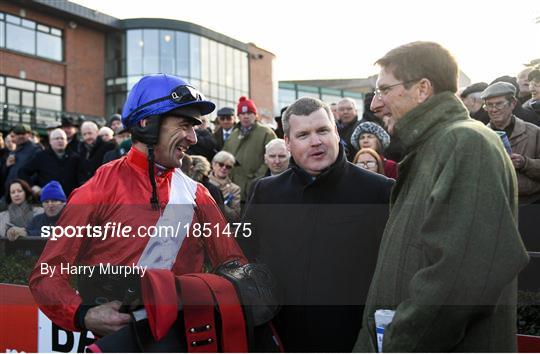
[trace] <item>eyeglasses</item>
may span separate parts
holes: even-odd
[[[216,162],[220,168],[221,168],[225,167],[227,170],[231,170],[233,167],[234,166],[230,165],[220,162]]]
[[[376,161],[360,161],[355,164],[360,167],[365,169],[378,167],[378,165]]]
[[[190,86],[185,85],[176,87],[169,95],[150,101],[138,107],[127,116],[126,121],[129,121],[132,116],[140,111],[146,107],[150,106],[163,101],[169,100],[169,99],[178,104],[194,102],[199,101],[206,101],[206,97],[201,93],[194,88]]]
[[[231,116],[219,116],[219,118],[218,116],[219,120],[231,120],[234,118]]]
[[[486,110],[491,110],[495,109],[499,110],[504,108],[508,106],[509,104],[508,100],[503,102],[489,103],[485,103],[482,107]]]
[[[415,80],[410,80],[401,82],[388,86],[384,86],[379,88],[375,88],[374,92],[373,92],[375,96],[376,97],[380,99],[388,94],[392,88],[396,87],[400,85],[403,85],[421,80],[419,79],[413,79]]]

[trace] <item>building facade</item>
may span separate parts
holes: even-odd
[[[160,73],[174,74],[186,79],[220,107],[226,106],[235,107],[240,95],[250,96],[262,110],[273,114],[275,96],[272,78],[274,55],[252,44],[247,44],[192,23],[165,19],[131,19],[121,20],[64,0],[0,0],[0,106],[2,110],[2,131],[21,121],[39,129],[56,124],[65,113],[103,122],[105,117],[120,112],[130,88],[145,74]]]

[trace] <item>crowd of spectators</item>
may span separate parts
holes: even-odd
[[[0,216],[0,237],[7,237],[9,227],[26,227],[34,215],[44,211],[34,202],[40,200],[41,189],[52,181],[56,181],[66,196],[93,176],[101,165],[124,156],[131,147],[130,132],[122,126],[121,116],[116,114],[109,118],[107,126],[100,127],[93,121],[78,122],[72,117],[64,117],[58,127],[49,130],[46,137],[42,138],[25,124],[18,124],[0,137],[0,192],[3,196],[0,201],[0,210],[5,210]],[[273,125],[262,122],[258,114],[256,102],[246,97],[240,97],[237,107],[219,107],[215,120],[211,122],[205,117],[202,125],[196,127],[197,143],[189,148],[183,167],[185,173],[208,188],[229,222],[238,222],[255,185],[261,178],[281,173],[289,167],[290,154],[284,140],[281,119],[285,106]],[[520,203],[525,204],[540,203],[540,69],[529,65],[515,76],[504,76],[494,79],[490,84],[478,82],[463,88],[457,93],[472,118],[505,135],[519,183]],[[346,158],[357,166],[393,179],[399,178],[398,164],[406,153],[400,142],[392,137],[392,121],[389,115],[378,108],[378,99],[381,92],[365,95],[363,114],[359,116],[356,101],[346,97],[337,102],[330,103]]]

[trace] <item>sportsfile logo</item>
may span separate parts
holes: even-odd
[[[202,237],[206,238],[209,237],[242,237],[247,238],[252,236],[251,223],[214,224],[212,223],[189,223],[183,224],[179,222],[175,225],[152,225],[148,226],[142,225],[134,229],[132,226],[114,222],[108,222],[104,225],[91,225],[43,226],[41,229],[41,237],[48,238],[54,241],[60,238],[89,238],[105,240],[109,238],[133,238],[138,237],[142,238],[169,237],[173,238],[182,237],[193,237],[197,238]]]

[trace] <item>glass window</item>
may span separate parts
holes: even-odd
[[[7,38],[6,45],[7,48],[31,54],[35,54],[35,38],[36,40],[35,32],[31,29],[25,28],[11,24],[7,24],[6,29]]]
[[[241,68],[241,56],[242,52],[238,50],[234,49],[234,80],[233,84],[234,89],[239,90],[241,90],[241,83],[242,79]]]
[[[143,32],[143,73],[146,74],[159,73],[159,30],[151,29],[144,29]]]
[[[225,85],[226,83],[226,54],[225,45],[220,43],[219,45],[218,43],[218,54],[217,58],[218,62],[218,81],[217,81],[219,85]],[[224,98],[224,93],[222,96],[220,93],[220,98]]]
[[[50,92],[54,94],[61,95],[62,93],[62,88],[60,87],[53,86],[50,88]]]
[[[6,78],[6,86],[11,87],[23,89],[30,91],[35,91],[35,83],[31,81],[23,80],[10,77]]]
[[[235,90],[234,96],[235,98],[234,100],[236,103],[241,96],[246,96],[246,95],[243,91],[239,90]]]
[[[241,88],[243,92],[247,95],[249,95],[249,66],[248,62],[247,53],[243,52],[240,53],[242,53],[241,58],[242,81],[242,86]]]
[[[278,100],[279,102],[280,109],[293,103],[296,99],[296,91],[293,89],[279,88],[278,94],[279,98]]]
[[[37,30],[42,32],[49,33],[50,29],[49,27],[44,25],[38,24],[37,26]]]
[[[61,61],[62,59],[62,40],[61,38],[47,33],[37,32],[37,55],[56,60]]]
[[[201,81],[200,86],[200,91],[204,94],[208,96],[210,92],[210,88],[209,83],[208,81]]]
[[[143,73],[142,64],[142,58],[143,48],[144,44],[142,36],[142,30],[127,30],[127,76],[135,75],[139,75]]]
[[[189,34],[190,42],[189,48],[190,52],[190,77],[193,78],[201,79],[202,77],[201,63],[203,57],[201,48],[202,46],[201,39],[198,35]]]
[[[7,24],[6,25],[0,17],[0,47],[4,47],[26,53],[40,56],[55,60],[62,61],[62,30],[52,28],[46,25],[38,24],[33,21],[16,17],[18,16],[6,15]],[[48,32],[55,33],[52,35]]]
[[[36,27],[36,23],[33,21],[28,20],[24,19],[22,19],[22,26],[25,27],[32,29],[35,29]]]
[[[49,86],[44,84],[39,84],[39,82],[36,86],[36,91],[39,91],[48,93],[49,91]]]
[[[28,107],[34,107],[34,92],[23,91],[22,94],[22,105]]]
[[[218,97],[221,99],[226,99],[227,92],[226,87],[222,85],[218,85]]]
[[[9,89],[8,87],[7,102],[9,104],[16,105],[20,105],[20,91],[16,89]]]
[[[132,89],[135,84],[143,77],[141,76],[134,76],[132,77],[128,77],[127,80],[127,89],[128,91]]]
[[[183,78],[187,78],[190,76],[189,69],[190,69],[189,64],[189,34],[182,32],[176,32],[176,74]]]
[[[210,85],[210,87],[209,96],[213,98],[217,98],[218,96],[218,85],[211,82]]]
[[[4,39],[5,35],[5,22],[3,22],[0,18],[0,47],[4,47],[5,45]]]
[[[8,87],[0,86],[0,101],[5,101],[8,105],[10,112],[10,119],[19,120],[32,124],[41,124],[43,114],[51,116],[51,112],[47,112],[43,110],[50,110],[59,112],[62,111],[63,100],[62,95],[62,88],[60,87],[9,77],[4,81]],[[38,109],[43,109],[39,114]],[[33,119],[35,113],[36,120]],[[7,97],[5,94],[7,90]]]
[[[308,97],[317,98],[318,100],[320,94],[309,91],[300,91],[299,89],[298,94],[298,96],[299,98],[304,97]]]
[[[204,81],[209,81],[210,77],[209,70],[210,63],[209,58],[210,58],[209,47],[209,41],[208,39],[204,37],[200,37],[200,70],[201,76],[200,74],[200,79]],[[193,76],[193,71],[192,74]]]
[[[62,110],[62,98],[61,96],[44,93],[38,92],[36,94],[36,108],[46,109],[60,111]]]
[[[11,15],[7,14],[9,15],[6,15],[6,20],[7,22],[15,24],[20,25],[21,21],[19,20],[22,20],[18,17]]]
[[[234,59],[233,48],[231,47],[227,47],[226,50],[226,76],[225,83],[224,83],[227,87],[232,88],[234,84]]]
[[[321,99],[325,102],[329,104],[333,103],[337,103],[336,104],[340,101],[342,97],[333,95],[326,94],[322,94],[322,98]]]
[[[211,40],[209,41],[210,45],[209,47],[210,63],[210,80],[211,84],[214,84],[218,82],[218,48],[218,43],[215,41]]]
[[[176,65],[175,64],[175,33],[172,31],[164,30],[160,30],[160,72],[170,74],[174,74]]]

